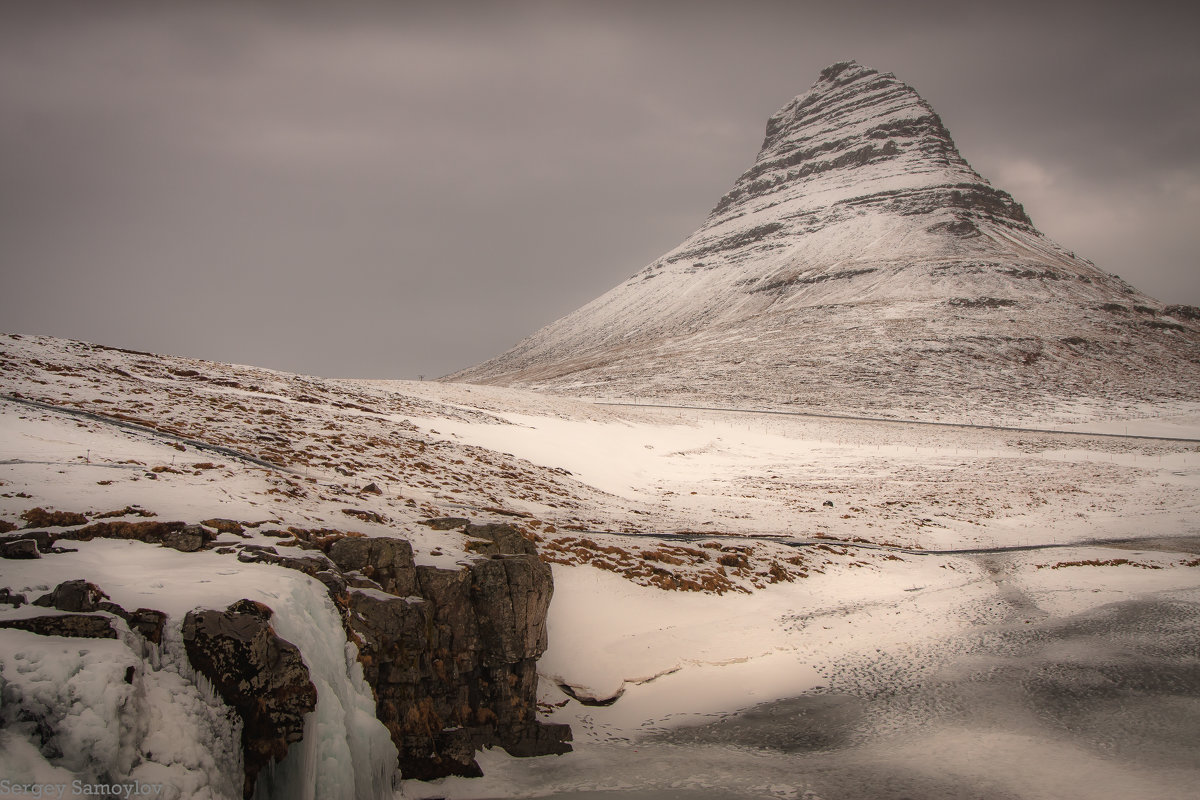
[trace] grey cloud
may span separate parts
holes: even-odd
[[[767,115],[809,86],[827,63],[850,56],[909,81],[940,111],[969,161],[1024,203],[1045,232],[1150,292],[1177,302],[1200,303],[1197,240],[1200,112],[1192,101],[1200,65],[1192,40],[1196,13],[1176,4],[1006,4],[983,8],[961,3],[338,3],[60,3],[48,0],[0,9],[0,258],[4,268],[3,327],[330,375],[397,377],[442,374],[488,357],[627,277],[690,233],[756,153]]]

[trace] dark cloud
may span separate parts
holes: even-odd
[[[1038,225],[1058,241],[1164,300],[1200,304],[1196,221],[1200,207],[1200,109],[1194,101],[1200,63],[1192,38],[1197,15],[1181,4],[1060,4],[676,2],[642,3],[64,3],[45,1],[0,6],[0,255],[4,270],[3,327],[321,374],[396,377],[440,374],[486,358],[614,285],[686,237],[755,155],[767,115],[810,85],[825,64],[850,56],[909,81],[940,111],[968,161],[1024,203]]]

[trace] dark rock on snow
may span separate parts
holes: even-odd
[[[17,539],[0,543],[0,558],[11,559],[33,559],[41,557],[36,540],[27,538],[25,539]]]
[[[10,605],[14,608],[19,607],[27,602],[25,594],[13,593],[9,587],[4,587],[0,589],[0,604],[5,604]]]
[[[85,614],[62,614],[58,615],[0,621],[0,628],[19,629],[46,636],[60,636],[72,638],[105,638],[118,639],[116,630],[112,627],[111,618],[99,615]]]
[[[202,526],[178,521],[163,522],[159,521],[141,521],[137,522],[115,521],[107,521],[94,523],[58,534],[53,538],[57,540],[89,541],[95,538],[109,538],[134,540],[158,544],[185,552],[194,552],[213,540],[213,535]]]
[[[53,552],[54,537],[49,533],[45,531],[23,531],[22,533],[4,537],[0,541],[6,545],[21,541],[31,541],[35,542],[37,548],[40,553],[49,553]]]
[[[465,528],[471,521],[465,518],[445,517],[440,518],[433,518],[421,521],[421,524],[425,525],[435,530],[451,530]]]
[[[320,572],[331,569],[334,565],[322,553],[307,553],[301,556],[279,555],[274,548],[250,545],[239,546],[237,553],[237,559],[244,563],[268,563],[299,571],[314,577]]]
[[[552,593],[551,571],[517,529],[506,525],[478,526],[470,533],[485,540],[495,551],[490,559],[473,561],[465,570],[446,570],[425,566],[414,569],[420,603],[409,599],[385,600],[368,593],[349,591],[350,624],[363,641],[360,650],[365,675],[376,692],[378,715],[390,731],[400,753],[400,767],[406,778],[431,779],[448,775],[472,776],[481,774],[472,752],[479,747],[500,746],[512,755],[527,756],[568,752],[571,734],[569,726],[544,724],[536,719],[537,659],[547,647],[545,619]]]
[[[42,607],[55,608],[59,610],[73,612],[92,612],[100,609],[101,603],[108,599],[107,595],[96,585],[81,579],[62,582],[51,592],[37,598],[33,604]]]
[[[483,541],[482,545],[470,544],[469,548],[474,552],[490,555],[504,553],[508,554],[537,555],[536,546],[529,540],[525,538],[519,530],[511,526],[503,524],[486,524],[484,525],[467,525],[464,532],[469,536]]]
[[[252,797],[259,772],[270,763],[282,760],[290,745],[302,739],[305,715],[316,708],[317,694],[299,650],[292,644],[278,637],[269,623],[270,610],[258,603],[244,599],[224,611],[200,610],[187,613],[183,625],[183,640],[189,660],[199,673],[208,678],[224,701],[236,710],[243,721],[244,797]]]
[[[328,549],[329,558],[344,571],[357,571],[377,582],[384,591],[400,596],[408,596],[416,593],[413,552],[410,544],[406,540],[387,538],[347,537],[335,541]]]
[[[130,613],[119,605],[110,601],[107,595],[96,585],[81,579],[61,582],[54,590],[36,599],[34,605],[69,612],[107,612],[125,620],[130,629],[155,645],[160,645],[167,615],[163,612],[142,607]]]
[[[126,620],[131,630],[135,631],[148,641],[156,645],[162,645],[162,635],[167,615],[161,611],[145,608],[139,608],[126,616]]]

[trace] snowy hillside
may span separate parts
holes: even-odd
[[[1065,400],[1109,407],[1200,396],[1200,310],[1157,302],[1041,235],[1011,196],[991,186],[963,160],[938,116],[915,91],[892,76],[849,62],[828,67],[814,86],[772,116],[758,157],[691,237],[619,286],[488,362],[447,377],[451,380],[521,386],[581,396],[638,397],[736,407],[796,407],[925,419],[1010,414],[1017,408],[1040,415],[1054,414]]]
[[[592,531],[634,534],[705,532],[735,535],[862,536],[919,547],[1009,544],[1014,530],[1037,524],[1041,535],[1059,541],[1130,534],[1146,518],[1186,520],[1196,509],[1190,481],[1172,471],[1186,468],[1200,431],[1200,404],[1180,404],[1177,417],[1120,415],[1110,422],[1096,422],[1090,408],[1071,418],[1070,435],[832,419],[601,405],[514,389],[420,382],[333,380],[41,337],[0,336],[5,452],[26,470],[29,498],[7,498],[17,512],[39,505],[106,510],[137,504],[180,519],[285,517],[289,526],[353,528],[370,534],[404,532],[419,558],[434,563],[448,533],[431,533],[421,520],[452,516],[506,520],[540,531],[546,546]],[[1178,437],[1174,439],[1091,438],[1080,430]],[[38,454],[50,448],[55,459],[39,466]]]
[[[162,789],[163,798],[237,798],[255,767],[257,798],[518,797],[641,789],[740,798],[963,796],[983,785],[1016,798],[1186,797],[1197,776],[1185,716],[1162,711],[1196,702],[1187,674],[1200,618],[1200,407],[1099,421],[1091,407],[1077,412],[1072,432],[1003,430],[714,411],[604,406],[524,390],[459,384],[330,380],[43,337],[0,336],[0,777],[25,783],[105,782]],[[198,642],[246,629],[290,666],[268,699],[273,739],[197,654]],[[1061,709],[1025,695],[1031,685],[1077,699]],[[1091,697],[1098,669],[1121,701],[1116,708]]]

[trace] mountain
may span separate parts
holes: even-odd
[[[445,380],[508,385],[576,395],[794,408],[942,419],[1051,415],[1065,403],[1098,409],[1200,397],[1200,308],[1164,305],[1045,237],[1011,195],[990,185],[963,159],[938,115],[911,87],[889,75],[850,61],[826,67],[813,87],[770,117],[759,156],[688,239],[607,293],[489,361],[449,376]]]

